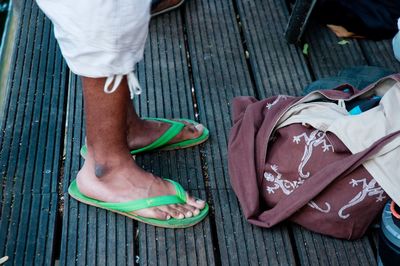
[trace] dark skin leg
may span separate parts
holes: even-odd
[[[126,80],[122,82],[118,89],[113,94],[107,94],[102,91],[105,83],[105,78],[96,79],[83,77],[87,137],[88,155],[82,168],[77,175],[77,181],[80,191],[87,196],[100,200],[110,202],[123,202],[137,199],[172,194],[176,193],[171,184],[145,171],[136,164],[130,154],[127,142],[129,129],[127,123],[128,119],[129,95]],[[206,202],[197,200],[189,196],[186,204],[164,206],[136,211],[136,214],[146,217],[161,219],[168,219],[172,217],[180,219],[199,214],[200,210],[204,208]],[[138,128],[138,134],[153,135],[151,131],[143,133]],[[130,115],[137,116],[133,109]],[[129,119],[130,123],[134,123],[135,119]]]

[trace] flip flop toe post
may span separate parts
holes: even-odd
[[[78,188],[75,179],[71,184],[68,190],[69,195],[78,201],[86,204],[108,210],[128,217],[132,219],[140,221],[144,223],[159,227],[170,228],[185,228],[193,226],[203,220],[207,216],[209,209],[207,202],[204,209],[202,209],[199,215],[188,218],[180,219],[172,218],[168,220],[161,220],[152,218],[148,218],[133,214],[132,212],[139,210],[148,208],[174,204],[182,204],[186,203],[186,192],[181,186],[181,185],[174,181],[166,179],[168,181],[172,183],[176,191],[176,195],[168,195],[135,200],[127,202],[117,203],[104,202],[86,196],[81,193]]]
[[[203,143],[208,140],[209,136],[209,130],[205,127],[203,127],[203,131],[201,135],[199,137],[192,139],[183,140],[183,141],[171,144],[168,144],[163,146],[158,150],[162,150],[164,151],[182,149],[192,147],[200,144]],[[190,119],[179,119],[179,121],[183,121],[193,125],[196,126],[200,124]],[[185,123],[177,122],[184,125],[185,127]]]

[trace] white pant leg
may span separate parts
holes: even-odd
[[[116,75],[124,75],[132,72],[136,63],[142,59],[144,47],[148,31],[148,25],[150,18],[150,8],[151,0],[81,0],[77,1],[67,0],[37,0],[38,5],[51,20],[54,25],[54,31],[63,55],[72,72],[79,75],[93,78],[104,77],[110,77]]]

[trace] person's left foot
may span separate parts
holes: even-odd
[[[152,17],[156,16],[161,14],[172,10],[178,7],[182,4],[183,4],[184,0],[152,0],[151,7],[151,13]]]

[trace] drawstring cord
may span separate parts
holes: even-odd
[[[346,110],[346,105],[344,100],[343,99],[339,99],[341,100],[338,100],[338,106]]]
[[[104,92],[108,94],[110,94],[116,91],[120,84],[122,80],[124,75],[122,74],[118,74],[120,75],[115,75],[107,77],[104,88]],[[133,99],[134,95],[138,95],[141,94],[142,90],[138,81],[134,73],[135,72],[131,72],[127,74],[126,73],[128,86],[130,93],[130,98]],[[111,89],[110,87],[111,83],[114,83],[112,87]]]

